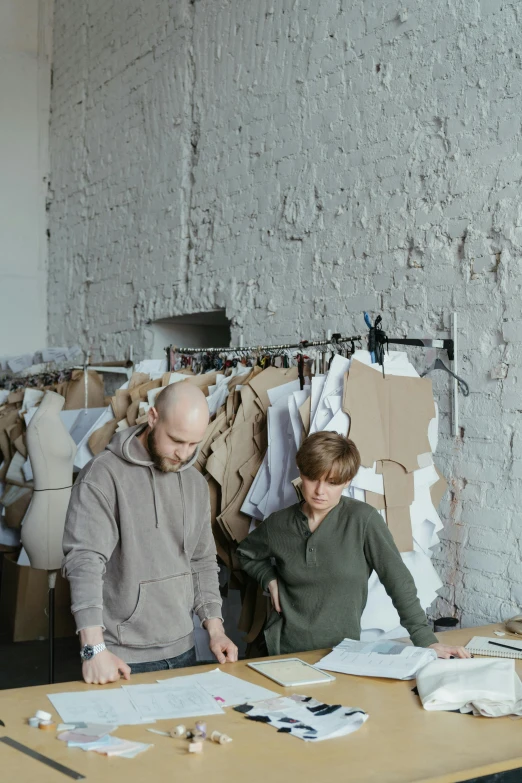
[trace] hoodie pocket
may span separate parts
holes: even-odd
[[[140,582],[138,600],[135,610],[128,620],[118,625],[118,636],[120,645],[128,647],[145,647],[166,646],[175,642],[190,634],[193,630],[192,610],[194,597],[193,592],[192,573],[186,573],[160,579]]]

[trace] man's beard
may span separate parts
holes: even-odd
[[[152,429],[147,436],[147,444],[148,450],[154,465],[158,469],[162,472],[166,473],[171,472],[178,472],[194,458],[197,448],[188,459],[174,464],[169,459],[159,452],[156,446],[156,441],[154,433]]]

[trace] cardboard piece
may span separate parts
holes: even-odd
[[[129,392],[135,388],[149,381],[150,377],[148,373],[134,372],[131,377],[129,383],[128,390]]]
[[[140,400],[139,399],[132,402],[129,406],[126,412],[126,416],[129,426],[135,426],[139,411]]]
[[[428,435],[429,422],[436,416],[431,379],[396,376],[383,377],[381,373],[353,358],[349,372],[345,376],[342,410],[350,416],[350,437],[356,444],[361,454],[362,465],[370,468],[377,460],[388,460],[399,463],[409,472],[419,468],[418,456],[431,451]]]
[[[311,397],[308,397],[305,401],[299,408],[299,414],[302,422],[305,435],[309,435],[308,434],[310,430],[311,418]]]
[[[410,506],[414,499],[414,482],[413,473],[407,473],[401,464],[389,461],[384,461],[377,464],[377,472],[383,474],[384,490],[384,496],[386,507],[386,518],[388,526],[394,538],[395,543],[400,552],[413,551],[413,537],[410,510]]]
[[[391,507],[386,509],[386,521],[389,529],[393,537],[399,552],[408,552],[413,551],[413,540],[409,510],[402,507]]]
[[[71,379],[67,384],[67,389],[65,395],[65,401],[64,410],[68,410],[88,408],[98,408],[104,406],[104,381],[101,375],[92,370],[88,370],[87,375],[87,405],[85,405],[85,374],[83,370],[74,370],[71,375]]]
[[[377,510],[385,510],[385,499],[384,495],[372,492],[373,491],[365,491],[365,502],[370,505]]]
[[[94,456],[104,450],[117,430],[118,422],[114,419],[105,424],[100,428],[94,431],[88,441],[88,445]]]
[[[267,392],[268,390],[298,379],[298,367],[293,367],[284,369],[280,369],[273,367],[268,367],[249,381],[249,384],[256,394],[263,412],[266,412],[270,404]]]
[[[147,401],[147,397],[148,391],[161,387],[161,379],[157,379],[142,384],[134,388],[130,391],[131,401],[140,400],[144,402]]]
[[[130,391],[118,389],[115,394],[111,399],[110,403],[115,417],[117,421],[121,421],[122,419],[126,418],[128,409],[131,404],[131,396]]]
[[[10,641],[17,642],[48,638],[48,572],[18,565],[16,555],[6,554],[3,559],[2,578],[0,593],[0,632],[2,641]],[[70,608],[70,594],[68,582],[58,572],[55,593],[55,634],[57,638],[75,635],[75,624]]]
[[[435,507],[437,509],[448,488],[448,483],[444,477],[436,467],[435,469],[439,477],[438,481],[430,487],[430,493],[433,504]]]

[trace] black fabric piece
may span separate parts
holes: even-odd
[[[417,686],[416,685],[413,689],[412,687],[412,692],[417,696],[419,696],[419,694]]]
[[[291,728],[287,727],[282,727],[278,729],[278,733],[289,733],[291,732]]]
[[[280,722],[288,723],[293,724],[298,724],[299,722],[299,720],[288,717],[285,717],[280,719]]]
[[[350,716],[354,714],[365,714],[365,711],[364,711],[360,709],[355,709],[348,712],[345,712],[345,716]]]
[[[311,701],[312,699],[312,697],[306,697],[302,699],[303,704],[304,703],[307,703]]]
[[[329,715],[337,711],[341,708],[341,705],[322,705],[317,708],[307,708],[312,712],[318,717]]]
[[[245,703],[245,704],[240,705],[233,707],[234,710],[239,712],[245,714],[249,712],[253,709],[253,705],[250,705]]]
[[[271,723],[271,718],[265,715],[256,716],[246,715],[246,718],[253,721],[267,724]]]

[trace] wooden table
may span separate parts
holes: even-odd
[[[356,783],[454,783],[522,766],[522,722],[509,717],[489,719],[451,713],[424,711],[418,698],[412,692],[414,681],[403,682],[337,674],[336,682],[302,688],[306,693],[324,701],[362,708],[369,713],[369,719],[359,731],[346,737],[314,744],[281,734],[271,727],[251,722],[229,707],[224,715],[206,717],[208,728],[228,733],[234,741],[225,747],[206,742],[203,755],[188,755],[186,741],[151,734],[142,726],[124,726],[114,732],[115,736],[155,744],[152,748],[134,759],[110,758],[68,747],[56,739],[56,734],[30,728],[25,721],[39,708],[51,712],[59,719],[45,695],[52,692],[87,690],[90,686],[77,682],[0,691],[0,717],[6,725],[0,732],[81,773],[93,783],[151,783],[167,781],[205,783],[226,781],[252,783],[319,783],[334,781]],[[63,783],[70,779],[0,742],[0,780],[6,783]],[[244,661],[224,667],[227,672],[284,694],[286,690],[251,670]],[[500,625],[452,631],[439,636],[449,643],[466,644],[473,635],[491,635]],[[133,684],[155,682],[156,678],[206,671],[213,666],[133,676]],[[304,660],[315,664],[324,651],[301,654]],[[176,721],[160,721],[154,727],[169,730]],[[193,725],[193,719],[185,719],[187,726]]]

